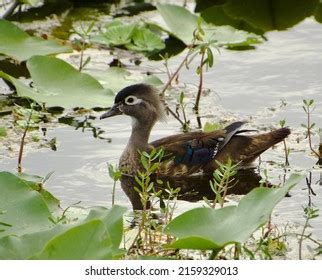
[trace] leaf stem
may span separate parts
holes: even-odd
[[[33,109],[31,109],[26,125],[26,126],[21,139],[19,152],[18,161],[18,173],[21,173],[22,171],[22,160],[24,147],[25,139],[29,126],[32,115]]]

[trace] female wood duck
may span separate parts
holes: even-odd
[[[132,117],[132,132],[126,148],[123,152],[119,162],[119,166],[122,172],[127,174],[133,177],[142,168],[139,157],[138,151],[148,151],[153,148],[158,148],[163,147],[167,155],[161,163],[158,172],[158,176],[182,177],[192,175],[200,172],[211,174],[218,166],[218,162],[225,163],[229,158],[235,162],[241,162],[242,165],[247,165],[254,161],[259,155],[269,148],[281,141],[290,134],[289,128],[282,128],[266,133],[254,135],[245,135],[241,134],[250,130],[239,130],[245,122],[235,122],[222,129],[211,132],[204,132],[200,131],[177,134],[148,143],[151,130],[157,121],[164,118],[164,109],[160,97],[151,86],[144,84],[136,84],[123,89],[116,95],[114,104],[110,110],[102,115],[101,119],[123,114]],[[127,186],[126,182],[121,181],[123,189],[130,199],[135,210],[141,208],[137,194],[133,187]]]

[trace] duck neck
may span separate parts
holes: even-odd
[[[147,151],[149,148],[148,142],[151,131],[156,121],[150,122],[147,119],[146,122],[139,121],[133,117],[132,122],[132,131],[128,144],[128,148],[134,149],[136,151],[138,150],[143,151]]]

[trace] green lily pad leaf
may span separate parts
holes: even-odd
[[[73,49],[67,46],[62,46],[56,42],[51,40],[46,40],[29,35],[25,32],[10,22],[2,19],[0,19],[0,54],[4,54],[13,58],[19,61],[24,61],[28,59],[34,55],[44,55],[62,53],[67,52],[71,52]]]
[[[229,206],[219,209],[203,208],[199,208],[188,211],[177,217],[166,227],[166,232],[177,237],[177,240],[168,246],[172,248],[191,249],[218,249],[222,248],[228,244],[235,243],[243,243],[250,237],[252,233],[267,222],[272,211],[275,206],[286,194],[293,187],[304,177],[298,174],[293,174],[282,188],[268,188],[260,187],[253,190],[242,199],[238,206]]]
[[[287,0],[283,1],[265,0],[246,0],[242,1],[238,0],[229,0],[224,6],[225,12],[232,18],[244,20],[251,25],[264,31],[277,30],[283,30],[291,27],[298,23],[307,17],[313,15],[318,3],[316,0]]]
[[[117,20],[105,26],[106,30],[98,35],[93,37],[92,40],[93,42],[103,44],[110,46],[121,46],[131,50],[143,52],[150,52],[163,49],[165,45],[161,38],[150,30],[137,24],[124,24]]]
[[[0,259],[112,259],[120,257],[123,252],[119,250],[123,234],[123,215],[125,211],[125,207],[115,206],[108,210],[104,208],[95,209],[91,210],[85,218],[76,219],[69,220],[67,212],[63,223],[59,223],[59,216],[56,218],[51,214],[47,206],[47,201],[37,190],[38,179],[37,176],[23,176],[28,179],[28,182],[8,172],[0,172]]]
[[[161,38],[147,28],[136,28],[135,32],[133,33],[132,42],[131,44],[127,44],[126,47],[131,50],[146,52],[151,52],[155,50],[161,50],[165,48],[165,45]]]
[[[193,14],[185,8],[180,6],[169,4],[158,4],[157,8],[163,19],[166,25],[157,24],[161,28],[168,31],[168,32],[182,41],[187,45],[191,44],[193,40],[195,30],[197,29],[199,17],[197,15]],[[246,32],[247,31],[238,30],[230,26],[216,26],[207,24],[201,19],[201,26],[204,31],[204,37],[203,41],[206,42],[212,41],[217,43],[219,45],[223,45],[244,44],[248,45],[261,42],[260,37],[254,34]],[[195,43],[198,44],[198,41]]]
[[[51,194],[51,193],[44,189],[44,183],[46,180],[46,178],[36,175],[29,174],[23,173],[19,173],[15,175],[17,176],[21,179],[32,189],[36,191],[41,194],[46,204],[52,215],[61,211],[60,205],[60,201]],[[51,172],[49,176],[52,174]]]
[[[244,20],[242,19],[236,19],[232,17],[227,14],[224,8],[226,6],[222,5],[215,5],[203,10],[200,14],[200,15],[207,23],[212,24],[217,26],[228,25],[233,27],[237,29],[246,30],[246,31],[260,35],[261,35],[265,32],[264,31],[260,29],[253,26]]]
[[[112,259],[119,258],[123,252],[119,250],[121,240],[123,233],[123,216],[125,208],[119,206],[115,206],[109,210],[102,208],[100,215],[92,214],[91,210],[86,219],[74,223],[64,224],[56,224],[48,230],[38,231],[20,236],[12,235],[0,238],[0,259]]]
[[[64,61],[57,58],[42,56],[34,56],[27,62],[27,66],[34,84],[32,88],[26,85],[21,81],[10,76],[0,71],[0,77],[1,77],[11,82],[16,88],[17,94],[22,97],[28,97],[39,103],[45,103],[47,107],[58,106],[66,108],[82,107],[86,108],[99,107],[106,107],[111,105],[114,98],[114,94],[110,89],[106,89],[95,79],[91,76],[85,73],[81,73],[69,64]]]
[[[0,209],[2,213],[0,217],[0,221],[10,225],[10,227],[5,227],[0,224],[0,237],[11,234],[20,235],[42,230],[47,229],[53,224],[50,220],[52,216],[48,208],[44,199],[41,194],[31,188],[30,187],[31,182],[28,183],[25,181],[8,172],[0,172]]]
[[[120,46],[128,44],[131,42],[131,39],[137,25],[133,24],[125,25],[122,22],[118,21],[113,21],[113,22],[105,26],[106,29],[107,30],[99,35],[93,37],[92,41],[98,43],[106,44],[110,46]]]
[[[147,83],[154,86],[158,86],[163,84],[161,80],[157,77],[153,75],[132,74],[132,73],[128,71],[123,68],[117,67],[110,67],[107,71],[103,72],[91,72],[91,76],[92,75],[103,85],[110,88],[114,93],[116,93],[123,88],[130,85],[138,83]]]
[[[101,218],[87,219],[79,225],[74,226],[60,234],[48,242],[41,253],[32,258],[36,259],[78,259],[113,259],[118,258],[122,255],[122,251],[119,248],[122,238],[123,232],[123,216],[125,208],[117,206],[108,211],[104,210],[104,214]]]

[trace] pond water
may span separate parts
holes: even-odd
[[[221,50],[220,54],[215,54],[215,66],[205,74],[205,87],[212,91],[201,98],[201,114],[208,117],[211,121],[223,121],[245,120],[249,121],[248,127],[259,129],[278,127],[279,120],[284,119],[293,132],[288,141],[288,145],[292,150],[290,157],[291,166],[287,176],[294,171],[312,170],[313,178],[312,188],[316,194],[313,198],[314,205],[322,210],[321,168],[314,167],[316,160],[310,153],[307,143],[304,139],[305,134],[300,125],[305,122],[305,115],[302,109],[302,99],[315,99],[316,109],[312,115],[312,120],[316,123],[316,127],[322,127],[322,82],[322,57],[321,53],[322,33],[322,25],[308,19],[289,30],[281,32],[271,32],[267,34],[268,41],[258,46],[254,50],[242,51]],[[101,121],[97,118],[91,121],[91,125],[102,129],[104,139],[94,138],[92,128],[79,129],[66,125],[58,125],[47,130],[48,138],[57,137],[57,152],[46,149],[28,151],[24,157],[23,164],[25,172],[44,176],[54,170],[54,173],[46,184],[46,188],[61,200],[63,207],[81,201],[82,206],[91,206],[95,205],[110,206],[113,183],[107,172],[107,162],[116,164],[127,142],[130,132],[131,120],[123,116]],[[291,196],[284,199],[276,209],[277,220],[304,223],[302,206],[306,206],[308,199],[305,181],[291,191]],[[284,161],[283,146],[279,145],[274,149],[269,149],[261,158],[261,170],[267,169],[272,182],[279,183],[285,172],[281,166]],[[188,97],[195,93],[199,77],[195,74],[196,64],[180,72],[179,83],[186,89]],[[169,116],[167,123],[157,123],[152,133],[151,141],[180,131],[180,124]],[[107,69],[106,52],[91,50],[86,52],[93,57],[88,69],[102,70]],[[139,67],[156,73],[164,81],[167,77],[161,62],[144,61]],[[1,170],[16,171],[16,157],[6,157],[1,160]],[[129,201],[118,185],[116,193],[116,203],[130,207]],[[322,239],[322,216],[312,222],[312,229],[315,235]],[[184,56],[181,54],[169,60],[170,68],[174,70]],[[313,141],[316,145],[320,142],[317,134]],[[195,203],[190,203],[187,207],[195,207]],[[100,113],[91,113],[98,118]]]

